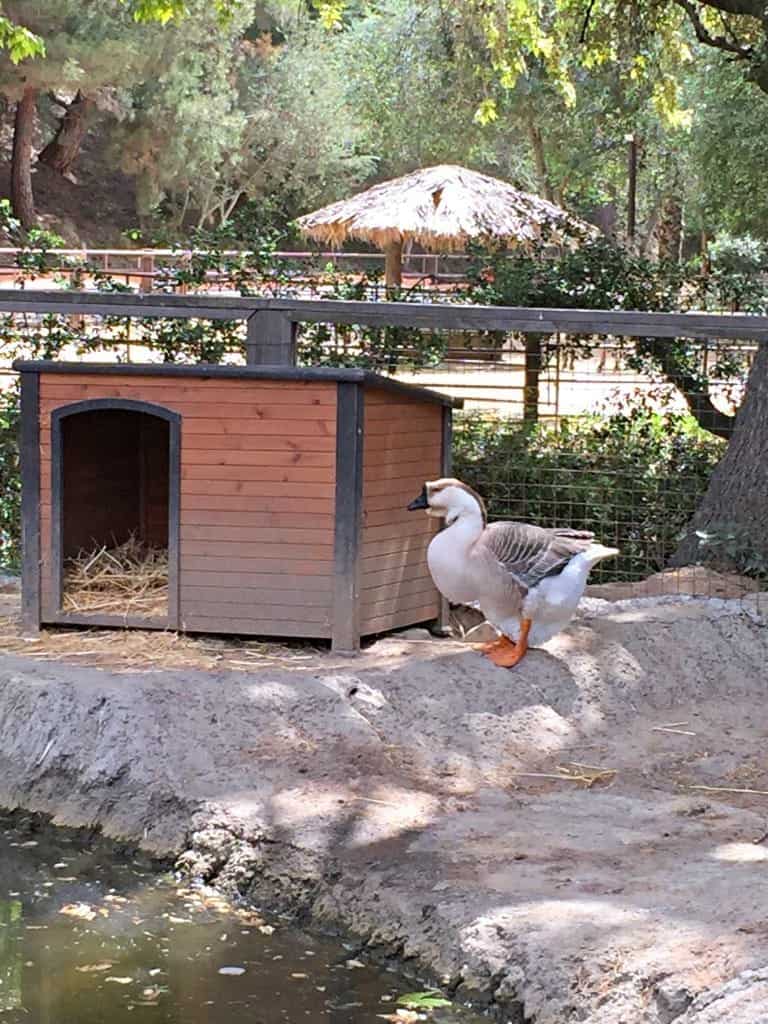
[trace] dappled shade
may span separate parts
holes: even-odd
[[[416,171],[402,177],[381,183],[351,198],[334,203],[300,218],[298,222],[302,234],[336,247],[348,239],[367,241],[385,250],[392,271],[399,262],[402,243],[413,240],[428,248],[442,250],[462,250],[471,241],[503,242],[508,245],[527,246],[541,239],[557,244],[576,241],[595,231],[593,227],[567,213],[564,209],[540,197],[520,190],[498,179],[456,165],[442,165]]]

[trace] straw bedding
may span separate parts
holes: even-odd
[[[62,600],[64,612],[113,614],[154,617],[166,616],[168,609],[168,550],[148,546],[132,535],[124,543],[110,547],[104,545],[90,551],[82,551],[65,563]]]

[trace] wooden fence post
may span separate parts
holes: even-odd
[[[247,365],[276,366],[296,366],[296,324],[282,310],[268,310],[255,311],[247,320],[246,359]]]
[[[150,274],[154,275],[155,268],[154,257],[151,255],[144,255],[139,258],[139,271],[143,274]],[[139,293],[148,293],[152,291],[154,286],[154,277],[147,277],[141,276],[139,283]]]

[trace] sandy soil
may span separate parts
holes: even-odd
[[[559,1024],[577,1019],[592,1024],[705,1024],[768,1021],[768,931],[764,897],[768,863],[767,713],[768,594],[727,601],[659,597],[612,604],[590,598],[568,632],[508,673],[457,642],[431,640],[419,632],[381,641],[353,661],[293,648],[254,667],[169,670],[75,666],[18,654],[0,654],[0,804],[44,811],[63,824],[100,823],[107,834],[135,840],[155,852],[177,855],[186,869],[261,904],[276,904],[355,931],[366,948],[428,963],[460,998],[484,1000],[503,1021]]]

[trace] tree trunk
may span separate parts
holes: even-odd
[[[32,144],[36,110],[37,89],[28,86],[17,104],[15,117],[11,173],[11,198],[14,215],[25,229],[33,228],[36,223],[31,173]]]
[[[634,245],[636,230],[637,194],[638,140],[633,134],[629,139],[627,178],[627,240],[630,246]]]
[[[739,549],[746,554],[748,550],[768,565],[768,532],[766,528],[766,508],[768,504],[768,342],[760,342],[748,380],[745,399],[737,415],[732,437],[724,455],[712,475],[707,492],[671,562],[676,567],[710,559],[710,549],[702,546],[696,531],[701,530],[716,534],[725,529],[737,531]]]
[[[658,250],[658,259],[679,262],[681,257],[683,237],[683,205],[682,198],[676,191],[665,195],[662,201],[659,223],[657,228]]]
[[[529,138],[536,168],[537,175],[544,198],[551,202],[556,201],[549,175],[543,138],[541,132],[532,119],[528,118],[527,123]]]
[[[400,288],[402,281],[402,256],[403,246],[402,241],[396,241],[388,244],[385,248],[385,284],[388,289]]]
[[[78,155],[87,130],[89,117],[94,105],[94,100],[78,91],[60,122],[56,134],[39,155],[39,162],[43,163],[64,176],[70,171]]]

